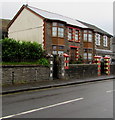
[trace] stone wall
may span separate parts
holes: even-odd
[[[65,70],[66,79],[81,79],[84,78],[82,79],[86,78],[97,77],[98,76],[97,71],[97,65],[93,64],[70,64],[69,67],[69,69]]]
[[[115,64],[112,64],[110,67],[110,73],[111,75],[115,75]]]
[[[3,86],[5,84],[13,84],[26,83],[37,82],[47,80],[49,80],[49,67],[34,65],[22,65],[24,66],[18,65],[13,66],[9,65],[4,65],[6,66],[2,66],[2,82]]]

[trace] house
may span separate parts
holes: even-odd
[[[70,61],[77,61],[80,56],[84,59],[84,62],[92,61],[93,60],[93,56],[98,54],[96,50],[100,48],[101,49],[106,50],[101,47],[96,47],[95,49],[95,44],[94,37],[95,37],[94,33],[96,33],[95,30],[81,22],[71,18],[54,13],[43,10],[33,7],[27,5],[23,5],[21,8],[11,21],[8,26],[8,34],[9,38],[13,38],[17,40],[31,41],[31,42],[35,41],[41,44],[42,44],[42,46],[46,51],[47,53],[52,54],[61,54],[65,53],[69,54],[70,58]],[[109,50],[109,48],[107,48],[105,49]],[[88,36],[88,40],[87,42],[87,38]],[[106,45],[108,44],[106,43],[105,43]]]
[[[113,62],[115,63],[115,35],[112,40],[112,48],[113,52],[112,61]]]
[[[90,56],[87,55],[89,54],[88,50],[89,52],[91,48],[92,49],[93,57],[94,56],[100,56],[102,57],[107,56],[111,57],[113,56],[112,47],[112,37],[114,37],[110,34],[101,29],[94,25],[92,25],[88,23],[82,21],[76,20],[78,21],[90,28],[92,29],[91,34],[92,32],[92,35],[88,35],[90,36],[84,34],[83,38],[84,50],[84,55],[85,55],[88,57],[86,58],[88,62],[89,60],[87,59],[90,59]],[[93,48],[90,47],[89,41],[90,41],[91,44],[92,41],[93,47]],[[87,41],[86,41],[85,37],[87,37]],[[89,40],[88,42],[88,39],[91,39]]]
[[[0,27],[0,38],[5,39],[3,38],[8,37],[7,25],[9,24],[10,20],[8,19],[0,19],[0,24],[1,22]]]

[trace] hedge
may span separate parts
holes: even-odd
[[[1,39],[0,42],[0,47],[2,44],[2,61],[5,62],[16,62],[35,61],[43,57],[44,51],[42,48],[41,44],[39,44],[35,42],[31,43],[32,42],[18,41],[17,41],[13,39],[5,38],[6,39]]]

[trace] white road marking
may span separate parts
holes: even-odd
[[[71,103],[77,101],[85,99],[83,98],[78,98],[76,99],[75,99],[63,102],[51,105],[39,108],[27,111],[15,114],[2,117],[0,119],[4,119],[13,117],[26,114],[38,111],[49,108],[56,107],[57,106],[66,104]]]
[[[110,91],[105,91],[108,93],[114,92],[115,90],[108,90]]]

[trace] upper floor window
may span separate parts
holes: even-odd
[[[68,40],[73,41],[79,42],[79,36],[80,32],[79,34],[79,29],[71,27],[68,27]]]
[[[58,27],[58,37],[64,37],[64,28],[62,28]]]
[[[62,37],[63,39],[64,35],[64,24],[59,23],[55,22],[53,22],[52,25],[52,36],[55,37]]]
[[[57,35],[57,27],[52,27],[52,36],[56,37]]]
[[[96,33],[95,36],[96,45],[100,45],[100,34]]]
[[[107,36],[103,36],[103,46],[107,47],[108,43]]]
[[[85,42],[86,40],[87,42],[87,37],[88,33],[87,35],[87,30],[84,30],[83,38]]]
[[[92,34],[89,34],[88,37],[88,41],[91,42],[92,42]]]
[[[88,42],[92,42],[92,36],[93,38],[92,33],[92,31],[84,30],[84,32],[83,37],[84,41]]]
[[[73,30],[70,28],[68,28],[68,40],[72,40],[72,36]]]
[[[75,41],[78,41],[79,39],[79,31],[77,30],[75,30]]]

